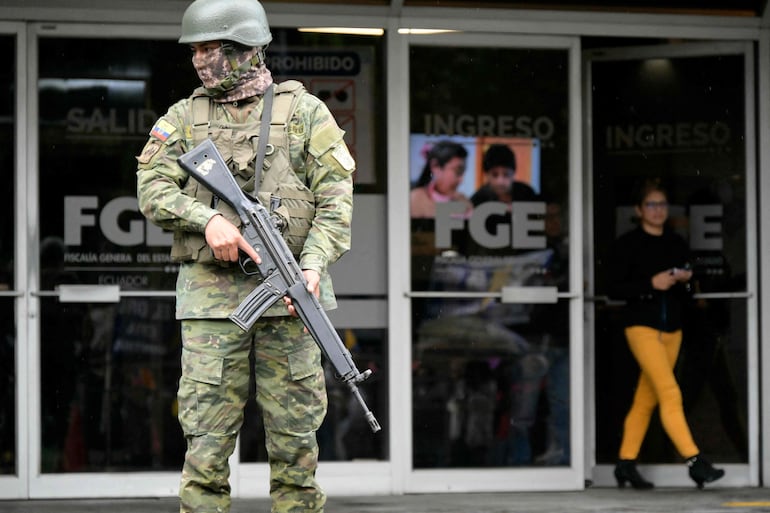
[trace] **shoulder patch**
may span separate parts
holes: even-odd
[[[332,155],[342,166],[346,171],[353,171],[355,167],[355,163],[353,158],[349,152],[345,144],[339,144],[332,150]]]
[[[152,129],[150,135],[162,141],[166,141],[168,138],[176,129],[172,124],[161,118],[158,121]]]
[[[147,164],[158,151],[161,147],[160,143],[152,139],[150,139],[139,156],[136,157],[138,162],[142,164]]]

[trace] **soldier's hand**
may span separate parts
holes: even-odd
[[[307,269],[302,271],[307,284],[307,290],[318,298],[320,295],[320,274],[316,271]],[[286,305],[289,312],[292,316],[297,316],[297,313],[289,296],[284,296],[283,300]]]
[[[307,290],[317,297],[316,298],[320,297],[320,275],[317,271],[308,269],[302,271],[306,281],[307,281]]]
[[[238,228],[229,221],[223,215],[215,215],[210,219],[205,228],[205,238],[216,259],[226,261],[238,261],[239,257],[239,249],[251,258],[255,263],[260,264],[262,260],[254,249],[243,237]]]

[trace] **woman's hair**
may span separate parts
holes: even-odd
[[[641,207],[644,202],[646,197],[653,192],[660,192],[668,199],[668,193],[660,178],[646,178],[637,183],[634,194],[634,205]]]
[[[431,163],[434,159],[441,168],[454,157],[465,159],[468,154],[466,149],[458,143],[448,140],[441,140],[434,144],[425,155],[425,164],[419,177],[415,185],[417,187],[423,186],[427,184],[431,181]]]

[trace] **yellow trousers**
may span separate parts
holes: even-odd
[[[650,420],[656,406],[659,406],[660,417],[664,430],[682,457],[686,459],[698,454],[699,450],[693,439],[683,411],[681,392],[673,372],[682,342],[682,330],[669,333],[642,326],[632,326],[625,329],[625,333],[630,349],[640,367],[641,372],[632,405],[625,419],[623,437],[619,453],[620,459],[636,459],[648,428]]]

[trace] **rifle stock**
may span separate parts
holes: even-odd
[[[372,431],[377,432],[381,427],[361,396],[356,385],[371,376],[371,370],[360,372],[315,295],[307,290],[307,283],[300,268],[267,209],[256,199],[246,195],[235,180],[213,142],[208,139],[177,159],[180,166],[198,181],[235,210],[241,219],[243,236],[261,257],[261,263],[256,266],[264,279],[230,315],[230,319],[245,331],[249,330],[261,315],[273,304],[286,295],[290,297],[297,313],[311,335],[335,370],[340,379],[344,381],[361,406]],[[248,258],[240,262],[243,271],[253,262]]]

